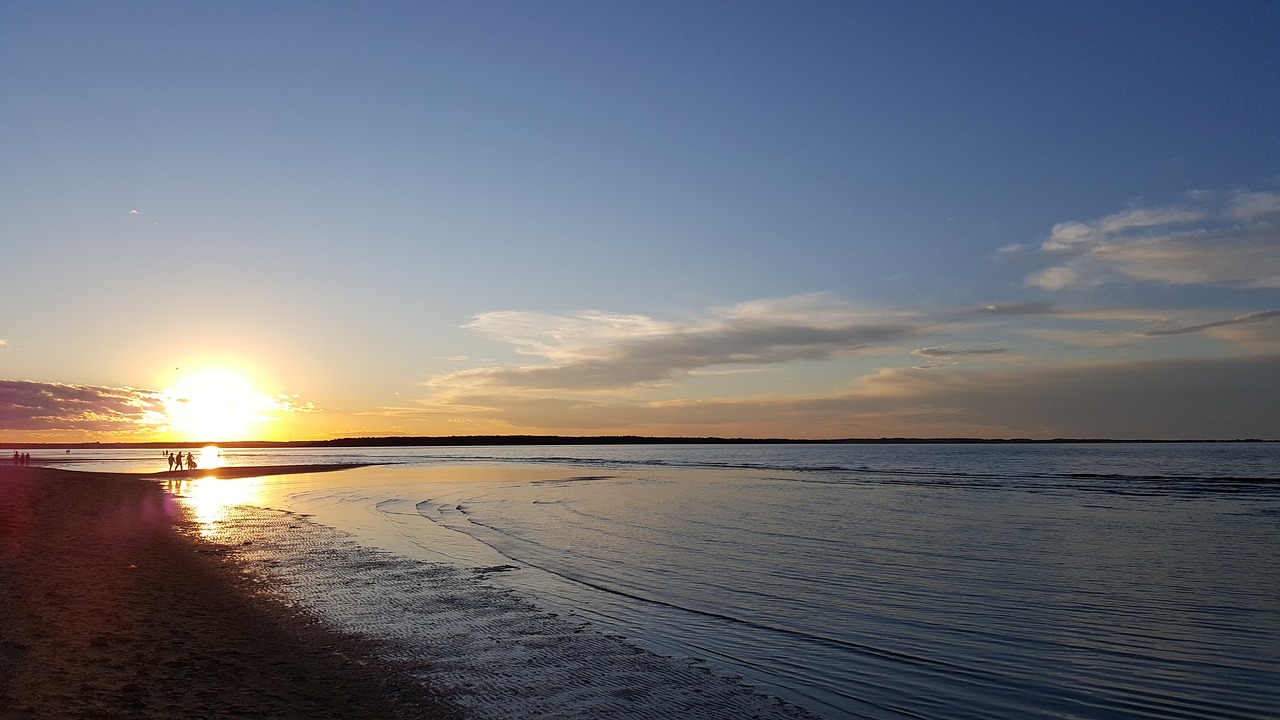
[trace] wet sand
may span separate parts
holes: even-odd
[[[399,667],[378,659],[373,641],[330,631],[309,616],[278,601],[223,548],[200,540],[176,503],[163,493],[157,480],[182,474],[162,472],[152,476],[75,472],[35,467],[0,466],[0,718],[461,718],[447,698],[408,678],[410,671],[422,675],[423,666]],[[234,468],[197,473],[227,477],[339,469],[331,465],[282,468]]]

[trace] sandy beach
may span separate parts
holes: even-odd
[[[455,706],[402,675],[406,670],[377,659],[370,641],[329,631],[312,618],[279,602],[223,548],[199,540],[177,504],[165,495],[155,477],[0,466],[0,718],[460,718]],[[325,470],[330,468],[270,468],[271,473]],[[264,469],[237,468],[220,472],[264,474]]]

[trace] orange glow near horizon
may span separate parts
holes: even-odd
[[[277,400],[256,390],[243,375],[233,370],[222,368],[211,368],[194,372],[185,376],[165,392],[165,403],[170,431],[189,441],[229,441],[255,438],[261,425],[271,420],[267,413],[277,407]]]

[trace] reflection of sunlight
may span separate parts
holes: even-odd
[[[261,488],[261,478],[222,479],[207,477],[191,481],[180,499],[192,512],[195,520],[199,523],[201,535],[208,539],[215,539],[220,534],[216,524],[224,517],[229,509],[235,506],[253,503],[257,498]]]
[[[224,463],[221,451],[216,445],[210,445],[202,448],[197,462],[200,469],[211,469],[223,467]]]

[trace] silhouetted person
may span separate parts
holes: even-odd
[[[171,452],[167,454],[167,458],[169,469],[169,471],[173,471],[175,464],[175,459],[174,454]]]
[[[196,469],[196,462],[192,454],[189,451],[186,456],[186,461],[187,469]]]

